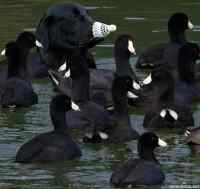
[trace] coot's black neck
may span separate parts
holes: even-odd
[[[67,125],[65,115],[66,117],[66,113],[67,112],[56,109],[51,108],[50,111],[51,119],[54,127],[54,131],[59,133],[63,133],[67,134]]]
[[[180,44],[184,44],[188,41],[187,40],[185,36],[185,32],[183,31],[184,32],[175,33],[174,31],[168,30],[170,41],[176,43]]]
[[[112,96],[114,107],[115,113],[114,111],[115,116],[120,123],[121,123],[129,124],[130,120],[129,122],[128,108],[127,89],[124,82],[124,85],[122,80],[121,82],[120,82],[115,79],[114,79],[112,87]]]
[[[7,79],[9,79],[13,77],[18,77],[22,79],[26,79],[28,74],[27,68],[26,66],[26,62],[28,55],[28,51],[23,51],[23,50],[19,48],[19,49],[13,56],[9,57],[8,58],[8,70]]]
[[[8,61],[8,72],[7,77],[8,79],[14,77],[18,77],[19,75],[20,61],[20,57],[19,57],[20,55],[16,53],[15,56],[7,57]]]
[[[158,161],[155,156],[154,151],[154,149],[149,147],[150,146],[147,147],[143,147],[145,146],[138,145],[138,153],[140,158],[145,160],[158,162]]]
[[[130,56],[127,52],[127,54],[125,53],[116,51],[114,54],[115,58],[116,69],[116,73],[120,76],[125,76],[127,75],[134,79],[135,79],[134,76],[135,78],[134,74],[135,75],[131,67],[129,62]]]

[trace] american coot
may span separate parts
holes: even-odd
[[[200,54],[199,46],[197,44],[188,42],[181,47],[179,51],[177,59],[178,63],[177,62],[177,67],[172,70],[171,71],[170,66],[166,65],[162,65],[168,70],[172,76],[175,84],[174,83],[175,93],[175,97],[174,97],[177,104],[182,104],[191,106],[190,105],[190,104],[199,100],[199,94],[198,85],[195,78],[195,62],[198,58]],[[150,83],[151,81],[151,74],[143,81],[144,85],[146,83]],[[157,83],[159,83],[159,81],[157,78]],[[152,71],[155,73],[156,71],[157,70]]]
[[[138,68],[153,68],[160,65],[161,64],[169,64],[173,67],[176,66],[177,57],[178,55],[178,51],[181,46],[186,43],[185,33],[184,33],[186,29],[190,29],[194,28],[188,17],[185,13],[183,13],[177,12],[179,13],[174,13],[170,18],[168,22],[168,32],[170,40],[170,42],[169,43],[157,44],[153,46],[146,49],[140,56],[137,61],[136,66]]]
[[[35,137],[31,140],[24,144],[18,151],[16,157],[16,161],[23,163],[38,162],[42,162],[68,160],[72,159],[77,158],[82,154],[78,146],[72,139],[69,134],[66,122],[65,115],[66,111],[71,110],[71,99],[64,95],[56,95],[52,100],[50,104],[50,114],[54,129],[53,131],[41,134]]]
[[[186,141],[187,143],[190,147],[192,151],[192,152],[197,154],[200,153],[200,128],[188,128],[185,133],[186,137]]]
[[[173,76],[175,80],[175,101],[180,104],[185,104],[189,105],[193,103],[198,102],[200,99],[199,88],[195,78],[195,62],[198,58],[200,53],[199,47],[197,44],[193,43],[187,43],[181,47],[179,51],[178,62],[178,68],[173,70]]]
[[[131,54],[135,54],[133,39],[130,35],[124,35],[126,34],[122,35],[121,35],[116,39],[114,49],[114,55],[116,67],[116,71],[113,71],[101,69],[90,69],[90,89],[89,91],[90,95],[90,99],[102,105],[109,106],[113,105],[112,104],[112,91],[111,93],[112,84],[114,77],[115,72],[118,76],[123,76],[127,75],[131,77],[133,80],[135,85],[140,86],[137,84],[138,80],[129,63],[129,59]],[[69,73],[69,69],[68,68],[64,74],[64,78],[60,77],[58,73],[52,72],[51,73],[52,78],[57,85],[59,90],[63,91],[66,94],[71,95],[71,86],[72,84],[71,79],[69,74],[67,77],[67,73]],[[77,55],[76,55],[74,60],[70,60],[73,62],[76,62],[81,60],[77,60]],[[76,63],[71,63],[74,64]]]
[[[70,90],[71,92],[71,87],[72,89],[72,94],[70,93],[71,97],[72,95],[72,100],[79,106],[81,110],[80,112],[76,112],[70,111],[66,114],[68,126],[70,128],[76,128],[83,129],[87,128],[91,129],[92,128],[97,124],[101,124],[106,123],[109,119],[109,115],[107,111],[103,106],[96,103],[92,101],[90,101],[88,91],[89,93],[89,79],[87,74],[81,72],[86,68],[83,67],[87,64],[81,64],[82,60],[83,61],[86,61],[86,55],[84,50],[79,48],[71,54],[70,63],[72,62],[72,69],[70,69],[70,75],[72,79],[72,83]],[[65,94],[69,94],[66,91],[68,88],[64,86],[64,87],[59,88],[60,91]],[[55,76],[52,76],[53,81],[54,80]],[[53,82],[57,83],[57,79]],[[75,84],[74,84],[73,80],[76,80]],[[51,70],[50,74],[54,73]],[[80,64],[80,66],[77,66],[77,64]]]
[[[20,76],[21,77],[26,80],[30,80],[30,75],[27,69],[27,61],[29,53],[31,49],[37,46],[37,44],[38,44],[34,34],[33,34],[30,32],[23,32],[19,34],[16,39],[16,44],[18,45],[19,51],[19,58],[18,58],[20,62],[19,63],[20,66],[18,67]],[[9,79],[9,74],[8,77]],[[9,68],[8,69],[9,71]]]
[[[110,120],[101,125],[97,125],[94,129],[93,133],[89,133],[83,138],[84,142],[89,143],[119,143],[137,139],[139,135],[138,134],[131,126],[129,117],[128,112],[127,95],[127,91],[131,90],[133,88],[132,85],[132,78],[128,76],[118,76],[116,75],[112,85],[112,96],[114,104],[114,111],[110,116]]]
[[[140,136],[137,147],[138,151],[139,159],[131,159],[126,163],[113,172],[111,176],[110,183],[116,187],[125,187],[127,186],[132,187],[138,185],[158,185],[163,183],[165,178],[165,176],[162,170],[158,161],[155,156],[154,151],[156,147],[160,146],[164,147],[167,146],[167,143],[157,137],[154,133],[148,132],[146,132]]]
[[[99,91],[102,89],[102,93],[105,93],[106,98],[111,97],[111,89],[114,76],[115,72],[118,76],[130,76],[134,81],[138,82],[138,79],[135,74],[130,65],[130,64],[129,60],[131,55],[135,55],[136,53],[134,46],[134,41],[132,35],[123,34],[119,36],[118,36],[116,40],[115,39],[114,49],[114,53],[113,51],[114,57],[116,70],[114,71],[105,70],[101,69],[94,70],[90,69],[90,85],[92,90],[91,91],[91,95],[92,97],[94,93],[95,95],[99,88],[100,89]],[[105,92],[103,92],[104,89]]]
[[[145,115],[144,121],[143,124],[144,127],[165,128],[163,127],[170,128],[183,128],[194,125],[194,122],[191,110],[190,111],[190,106],[188,106],[184,104],[177,103],[177,102],[174,98],[174,91],[175,86],[174,79],[172,75],[167,68],[168,67],[159,67],[161,68],[154,69],[151,73],[151,77],[152,81],[148,84],[143,86],[142,93],[144,101]]]
[[[17,36],[16,41],[18,44],[20,48],[22,53],[24,53],[27,57],[26,56],[26,61],[24,62],[26,66],[26,71],[25,73],[30,77],[28,78],[34,79],[43,78],[48,76],[48,72],[47,65],[42,61],[38,52],[31,52],[27,53],[27,49],[29,48],[30,42],[32,40],[36,40],[34,34],[33,34],[30,32],[24,31],[26,32],[22,32]],[[7,76],[7,60],[2,60],[0,64],[0,68],[1,78],[0,87],[1,85],[1,83],[5,82],[5,80]],[[41,44],[35,42],[35,46],[40,47],[41,47]],[[3,52],[2,54],[5,52],[3,51],[1,52]]]
[[[26,59],[29,52],[31,48],[35,47],[35,38],[31,34],[27,33],[20,36],[23,37],[16,42],[11,42],[6,45],[5,55],[6,55],[8,62],[7,75],[7,79],[5,80],[1,89],[1,104],[3,107],[12,106],[29,106],[37,103],[38,99],[36,94],[33,90],[31,82],[28,73],[27,75],[26,63]]]

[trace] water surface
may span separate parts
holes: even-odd
[[[19,164],[14,162],[15,155],[19,147],[26,141],[40,133],[51,130],[52,126],[49,116],[48,109],[50,100],[54,93],[50,82],[46,80],[44,81],[34,81],[34,88],[39,97],[39,104],[32,107],[14,110],[0,110],[0,181],[0,188],[11,188],[28,189],[35,188],[39,189],[50,188],[54,189],[71,188],[75,189],[79,188],[86,189],[110,189],[109,180],[113,168],[118,164],[127,160],[127,158],[136,157],[136,144],[134,141],[127,144],[117,145],[84,145],[79,141],[83,155],[80,160],[51,164],[31,164],[27,165]],[[199,27],[200,29],[199,15],[200,3],[196,0],[170,0],[166,1],[152,0],[150,4],[143,0],[138,1],[134,0],[119,1],[109,0],[79,0],[78,2],[86,6],[89,10],[91,15],[97,20],[107,23],[112,23],[116,24],[118,28],[117,32],[111,35],[100,45],[93,50],[100,68],[112,69],[112,52],[113,42],[117,35],[124,33],[131,33],[134,37],[138,55],[147,47],[153,44],[167,41],[167,21],[169,16],[174,12],[180,11],[185,12],[190,16],[193,23],[198,27],[193,31],[187,32],[188,40],[199,42]],[[166,176],[166,180],[164,184],[157,188],[169,188],[173,185],[179,185],[183,184],[194,185],[200,184],[199,178],[200,172],[199,157],[191,156],[188,146],[184,142],[184,136],[176,131],[165,131],[157,133],[170,144],[166,149],[157,149],[158,158],[161,163]],[[2,49],[6,42],[15,38],[17,34],[24,30],[34,30],[43,13],[49,6],[59,2],[66,2],[68,1],[45,0],[41,1],[37,0],[0,0],[0,49]],[[140,130],[143,120],[143,115],[133,113],[131,116],[132,125]],[[200,109],[198,105],[194,113],[196,126],[199,126],[199,117]],[[130,62],[134,65],[136,58],[132,58]],[[143,78],[143,73],[136,71]]]

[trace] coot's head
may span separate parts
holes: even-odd
[[[50,110],[53,110],[54,113],[54,111],[61,112],[65,112],[71,109],[71,100],[68,96],[64,95],[59,95],[55,96],[52,100],[50,104]]]
[[[154,149],[159,146],[163,147],[167,146],[167,143],[157,137],[157,135],[151,132],[147,132],[143,134],[142,134],[139,139],[138,144],[141,147],[145,146],[146,148],[147,146],[151,149]]]
[[[26,48],[30,49],[36,46],[36,38],[34,34],[30,32],[25,31],[25,32],[20,33],[17,37],[16,41],[19,45],[20,47],[25,48]]]
[[[124,35],[120,35],[115,41],[114,48],[114,53],[116,56],[116,57],[121,55],[122,56],[128,56],[128,57],[132,54],[136,55],[136,52],[134,46],[134,40],[132,36],[131,35],[123,34]]]
[[[152,159],[157,161],[154,155],[154,149],[159,146],[164,147],[168,146],[167,145],[167,143],[159,138],[158,139],[157,135],[151,132],[146,132],[140,136],[138,142],[138,151],[140,158],[148,160],[150,160]]]
[[[169,31],[172,31],[177,34],[180,33],[184,32],[187,29],[192,29],[193,27],[193,25],[189,19],[189,18],[185,13],[177,12],[178,13],[174,13],[170,18],[168,22],[168,27]]]

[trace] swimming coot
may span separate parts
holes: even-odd
[[[175,13],[169,18],[168,23],[168,32],[170,41],[167,43],[157,44],[153,46],[148,48],[140,55],[136,64],[136,67],[139,68],[143,69],[148,68],[153,68],[160,65],[165,64],[169,64],[173,67],[176,66],[177,57],[178,55],[178,51],[181,46],[187,42],[185,35],[185,30],[187,29],[191,29],[194,27],[186,14],[181,12],[176,12],[178,13]]]
[[[133,187],[137,185],[158,185],[163,183],[165,178],[165,176],[158,161],[155,156],[154,151],[156,147],[160,146],[164,147],[167,146],[167,143],[158,138],[155,134],[150,132],[146,132],[139,137],[137,148],[138,148],[138,152],[139,158],[137,159],[131,159],[114,171],[111,176],[110,182],[113,186],[118,187]]]
[[[54,130],[46,133],[40,134],[21,146],[17,153],[16,157],[16,161],[21,163],[40,162],[59,161],[66,160],[70,160],[81,156],[81,152],[79,146],[74,142],[69,133],[65,117],[66,111],[71,111],[71,99],[64,95],[56,95],[52,100],[50,104],[50,114],[51,118],[54,128]]]
[[[26,59],[31,48],[35,47],[35,37],[28,33],[23,33],[25,34],[21,35],[22,39],[21,40],[20,38],[18,42],[11,42],[6,45],[5,54],[7,58],[8,64],[7,72],[5,80],[2,80],[1,93],[1,104],[3,107],[12,106],[30,106],[37,103],[38,102],[38,98],[36,93],[34,92],[29,75],[28,76],[26,65]]]

